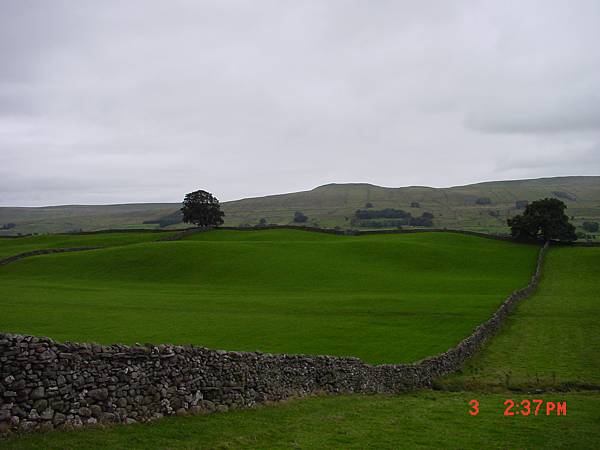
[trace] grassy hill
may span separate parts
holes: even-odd
[[[331,184],[319,187],[310,191],[239,200],[223,204],[228,224],[235,225],[246,223],[255,225],[262,216],[270,223],[287,223],[291,221],[295,211],[301,211],[310,218],[309,223],[315,223],[327,227],[339,226],[350,227],[350,219],[354,212],[368,203],[372,204],[374,209],[394,208],[406,210],[416,217],[425,211],[434,213],[434,226],[490,232],[507,232],[506,219],[518,213],[516,202],[520,200],[532,201],[546,197],[558,197],[567,204],[569,216],[575,216],[575,224],[581,224],[584,220],[600,220],[600,177],[559,177],[528,180],[490,182],[447,188],[413,187],[388,188],[366,184]],[[410,207],[413,202],[419,202],[419,208]],[[480,202],[489,200],[489,204],[477,204],[480,198]]]
[[[59,340],[132,343],[139,342],[193,343],[213,348],[284,353],[327,354],[357,356],[374,363],[410,362],[444,351],[468,335],[481,322],[487,319],[512,290],[526,285],[535,265],[538,247],[447,233],[395,235],[339,236],[293,230],[231,231],[221,230],[193,235],[185,241],[136,243],[92,251],[31,257],[0,268],[0,330],[50,336]],[[1,246],[15,239],[3,239]]]
[[[288,224],[293,220],[294,212],[301,211],[309,217],[308,225],[351,227],[351,218],[354,212],[370,202],[375,209],[394,208],[404,210],[417,217],[425,211],[434,213],[434,226],[497,233],[507,232],[506,218],[520,212],[516,208],[516,201],[522,200],[531,201],[546,197],[558,197],[568,205],[568,215],[574,216],[574,223],[578,225],[587,220],[600,221],[600,177],[561,177],[527,180],[490,182],[447,188],[415,187],[388,188],[367,184],[331,184],[318,187],[309,191],[245,199],[222,203],[226,216],[226,225],[235,226],[242,224],[256,225],[262,217],[269,223]],[[112,228],[154,228],[159,225],[142,223],[171,215],[179,208],[178,204],[161,203],[90,206],[60,206],[40,208],[0,208],[0,224],[15,223],[15,227],[0,234],[63,232],[74,230],[94,230]],[[416,201],[420,207],[410,207]]]

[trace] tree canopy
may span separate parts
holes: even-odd
[[[181,211],[183,214],[183,221],[187,223],[192,223],[197,226],[204,227],[217,226],[223,224],[224,213],[220,209],[220,205],[218,199],[208,192],[203,190],[199,190],[186,194]]]
[[[305,215],[301,212],[297,211],[296,213],[295,211],[293,222],[300,223],[304,223],[308,221],[308,216]]]
[[[592,233],[598,232],[599,228],[599,226],[598,222],[583,222],[582,226],[585,231]]]
[[[566,206],[562,201],[554,198],[546,198],[532,202],[526,207],[524,213],[507,220],[508,225],[511,227],[511,233],[513,237],[521,239],[538,239],[549,240],[556,239],[564,241],[571,241],[576,240],[575,227],[571,224],[565,212]]]
[[[358,219],[368,219],[389,218],[410,219],[411,214],[403,210],[396,209],[390,208],[379,210],[360,210],[355,211],[355,217]]]

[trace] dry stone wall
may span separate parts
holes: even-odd
[[[269,229],[290,229],[316,232],[339,235],[348,235],[352,236],[382,234],[407,234],[435,232],[443,232],[460,234],[481,237],[498,240],[509,241],[516,241],[509,235],[492,234],[458,229],[434,228],[391,229],[371,230],[345,229],[325,228],[295,225],[265,225],[267,226],[243,227],[233,227],[221,226],[217,229],[244,231],[248,232]],[[201,231],[209,231],[207,229]]]
[[[100,247],[75,247],[73,248],[62,248],[44,249],[25,252],[2,259],[0,259],[0,266],[9,264],[11,263],[27,257],[57,253],[71,252],[91,250],[102,248]]]
[[[435,378],[456,371],[469,358],[475,354],[485,341],[495,334],[506,317],[518,302],[532,293],[539,281],[546,244],[540,251],[535,271],[527,287],[514,292],[502,304],[491,319],[477,327],[471,335],[446,352],[413,364],[383,365],[369,365],[356,358],[219,351],[192,346],[150,345],[137,346],[60,343],[48,338],[0,333],[0,430],[29,431],[107,423],[132,423],[160,418],[166,415],[219,411],[251,407],[258,403],[321,393],[382,393],[393,394],[430,385]]]

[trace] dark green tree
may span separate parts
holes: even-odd
[[[599,226],[598,222],[583,222],[582,226],[585,231],[592,233],[598,232],[599,228]]]
[[[187,223],[191,223],[201,227],[206,227],[217,226],[223,224],[224,213],[220,209],[219,201],[210,193],[203,190],[199,190],[186,194],[181,211],[183,214],[183,221]]]
[[[297,223],[304,223],[308,221],[308,217],[301,212],[295,212],[293,221]]]
[[[433,219],[434,215],[432,213],[428,212],[423,212],[421,216],[422,217],[411,217],[408,225],[415,226],[429,227],[433,226]]]
[[[544,241],[555,239],[563,241],[572,241],[576,240],[575,227],[569,221],[569,219],[565,213],[566,205],[560,200],[553,198],[546,198],[532,202],[526,207],[524,213],[507,220],[508,225],[511,229],[512,236],[519,239],[543,239]]]

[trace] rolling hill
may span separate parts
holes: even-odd
[[[268,223],[287,224],[291,222],[296,211],[301,211],[309,217],[308,225],[348,228],[352,226],[351,220],[354,212],[370,203],[373,209],[395,208],[404,210],[417,217],[426,211],[434,214],[434,226],[497,233],[507,233],[506,218],[518,213],[516,201],[531,201],[546,197],[556,197],[565,202],[575,224],[579,226],[585,221],[600,221],[600,176],[577,176],[508,181],[495,181],[448,188],[437,188],[416,186],[395,188],[390,188],[361,183],[337,184],[327,184],[308,191],[244,199],[222,203],[226,216],[226,226],[255,225],[264,217]],[[14,229],[0,231],[4,234],[60,232],[114,228],[157,228],[157,223],[143,223],[171,216],[180,206],[175,203],[157,203],[153,204],[134,204],[86,206],[71,205],[34,208],[0,207],[0,224],[15,223]],[[184,224],[171,224],[166,228],[178,228]]]
[[[216,230],[169,242],[148,242],[141,239],[154,233],[133,234],[129,244],[109,232],[104,244],[111,247],[95,250],[30,257],[2,267],[0,271],[0,330],[47,335],[62,340],[104,342],[157,342],[194,343],[212,348],[283,353],[329,354],[358,356],[369,362],[410,362],[445,351],[469,334],[477,324],[488,318],[509,293],[527,283],[536,261],[538,247],[451,233],[420,233],[389,235],[339,236],[295,230],[269,230],[251,231]],[[50,236],[59,247],[67,244],[62,236]],[[1,239],[0,248],[15,241],[36,239]],[[13,248],[2,253],[13,254],[22,250]],[[407,345],[387,345],[390,340]]]

